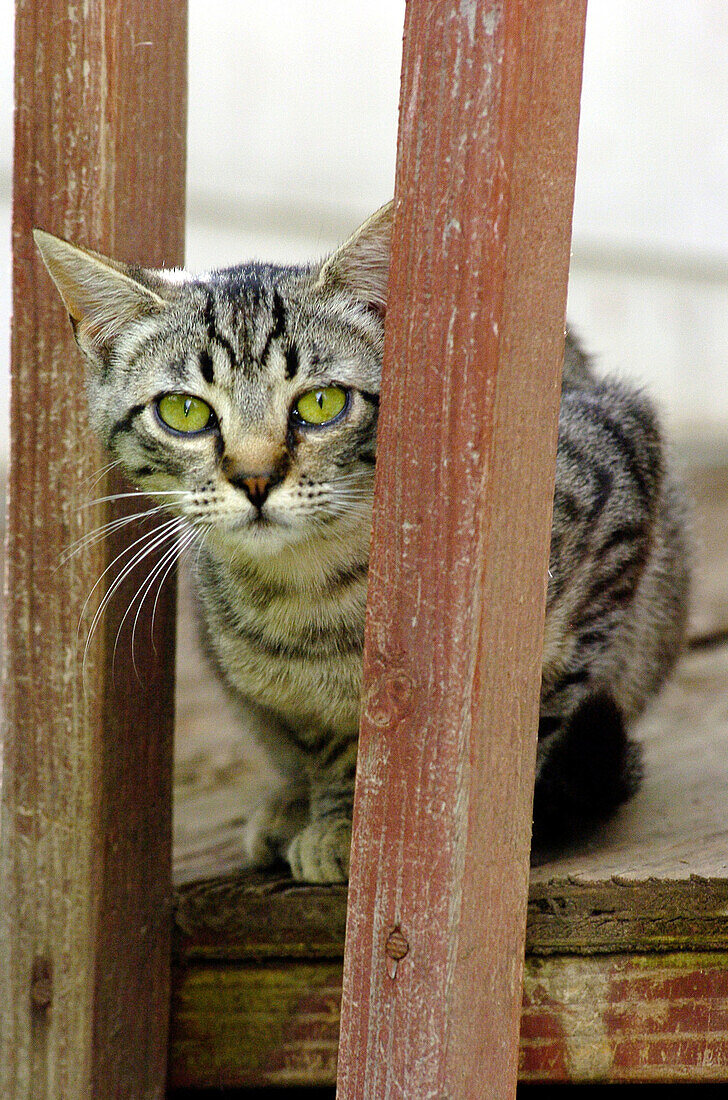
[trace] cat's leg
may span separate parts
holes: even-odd
[[[243,829],[243,844],[248,866],[255,868],[269,867],[284,859],[291,841],[304,828],[309,816],[309,805],[307,793],[296,786],[288,786],[267,797],[253,812],[247,820]]]
[[[310,823],[295,836],[288,849],[287,856],[293,876],[300,881],[327,883],[344,882],[348,880],[351,842],[351,826],[358,736],[354,735],[327,738],[327,744],[312,756],[310,771]]]
[[[243,721],[244,736],[253,760],[259,760],[263,774],[273,773],[258,802],[246,819],[242,829],[242,840],[246,866],[262,869],[286,860],[286,853],[291,840],[302,830],[309,818],[309,788],[305,753],[286,726],[272,713],[251,703],[247,698],[237,698],[238,712]]]
[[[539,753],[541,759],[537,775],[534,802],[533,847],[548,848],[585,837],[636,791],[641,777],[640,749],[628,736],[621,711],[608,693],[595,693],[584,699],[565,723],[556,729],[548,719],[541,722]]]

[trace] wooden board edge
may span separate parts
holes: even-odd
[[[532,955],[657,952],[681,950],[728,950],[728,880],[692,876],[681,880],[610,880],[595,882],[569,879],[530,885],[526,952]],[[175,924],[175,954],[178,961],[248,960],[282,958],[338,958],[342,956],[347,894],[346,887],[301,886],[282,876],[250,875],[197,883],[178,889]]]

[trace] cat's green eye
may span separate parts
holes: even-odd
[[[207,403],[196,397],[182,393],[172,393],[161,397],[157,403],[158,414],[163,423],[177,432],[186,433],[195,433],[200,432],[212,426],[213,418],[213,411]]]
[[[300,397],[295,406],[295,410],[299,419],[307,424],[319,425],[327,423],[335,419],[344,409],[347,403],[347,394],[345,390],[337,386],[330,386],[324,388],[312,390]]]

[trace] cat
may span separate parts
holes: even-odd
[[[245,826],[244,847],[249,864],[263,867],[285,857],[296,880],[334,883],[348,878],[378,408],[392,221],[391,203],[377,212],[325,262],[298,267],[251,263],[201,275],[128,266],[36,230],[36,243],[69,312],[77,343],[86,357],[89,418],[98,436],[135,484],[200,532],[194,569],[208,651],[231,692],[271,717],[268,750],[289,780],[284,793],[260,807]],[[677,658],[684,632],[689,576],[688,537],[681,489],[666,465],[657,419],[648,398],[625,383],[598,378],[573,334],[566,335],[545,633],[533,843],[542,847],[583,836],[635,790],[640,776],[639,755],[626,730],[657,690]]]

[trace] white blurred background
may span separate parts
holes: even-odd
[[[679,448],[702,460],[728,460],[728,12],[724,0],[661,0],[589,0],[569,311],[571,321],[604,365],[640,378],[658,395]],[[190,0],[190,80],[187,266],[215,266],[249,257],[295,260],[323,254],[391,194],[393,185],[403,0],[371,0],[365,5],[328,0],[306,5],[287,0],[270,0],[264,5],[245,0]],[[11,180],[12,46],[13,3],[0,0],[0,413],[7,408],[10,293],[9,228]],[[0,458],[7,452],[7,423],[0,416]]]

